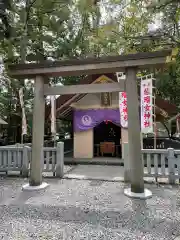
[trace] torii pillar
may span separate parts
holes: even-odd
[[[45,113],[45,106],[44,85],[44,78],[41,76],[36,76],[35,82],[34,93],[34,99],[33,120],[33,124],[32,145],[32,157],[30,165],[30,175],[29,184],[27,184],[23,186],[23,190],[27,190],[29,191],[34,190],[38,190],[46,188],[48,184],[44,182],[42,182],[42,168],[44,159],[43,156],[44,134]]]
[[[141,151],[141,142],[140,135],[141,129],[140,131],[139,102],[138,96],[137,81],[136,77],[137,69],[132,67],[126,69],[126,90],[127,96],[128,118],[128,136],[129,154],[130,172],[130,177],[131,187],[124,190],[124,194],[129,197],[142,199],[146,199],[152,196],[152,192],[147,189],[144,189],[144,168],[142,160]]]

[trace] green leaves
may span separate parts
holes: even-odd
[[[154,5],[148,6],[146,1],[132,0],[128,1],[122,0],[106,0],[102,1],[86,0],[13,0],[9,6],[8,19],[12,31],[11,38],[6,38],[2,37],[0,41],[0,54],[6,63],[23,62],[37,62],[49,59],[56,60],[94,56],[114,55],[157,50],[164,48],[169,44],[180,48],[180,31],[179,27],[180,15],[178,0],[168,1],[154,1]],[[7,115],[10,108],[13,113],[21,111],[19,107],[18,90],[23,84],[17,80],[11,78],[11,85],[9,83],[6,71],[4,74],[3,89],[0,100],[1,105],[0,112]],[[173,102],[180,104],[180,101],[175,90],[179,88],[179,78],[180,72],[178,63],[175,67],[172,67],[165,72],[158,75],[157,86],[162,97],[169,95]],[[25,99],[25,104],[28,114],[31,115],[33,94],[33,84],[27,85],[27,80],[24,85]],[[73,84],[78,82],[82,76],[78,77],[56,78],[51,79],[52,83]],[[149,28],[149,23],[157,22],[157,18],[159,21],[157,25],[159,31],[153,32],[150,37]]]

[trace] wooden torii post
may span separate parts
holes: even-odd
[[[128,119],[128,132],[129,156],[131,175],[131,187],[124,191],[127,196],[139,198],[146,198],[151,196],[151,192],[144,188],[144,182],[143,178],[144,172],[141,156],[140,124],[139,113],[139,106],[137,86],[136,75],[138,70],[156,67],[161,68],[166,62],[168,57],[172,56],[171,50],[166,50],[149,53],[140,53],[121,56],[100,58],[96,59],[71,60],[67,61],[51,62],[52,61],[41,63],[23,64],[9,65],[9,72],[11,77],[20,78],[35,78],[33,121],[32,155],[29,185],[24,186],[24,190],[28,190],[45,188],[47,184],[42,182],[42,174],[41,161],[43,152],[44,130],[45,95],[52,95],[77,94],[86,93],[113,92],[127,91]],[[111,73],[114,72],[126,72],[126,80],[123,80],[118,83],[99,84],[88,84],[82,85],[60,86],[50,87],[46,79],[49,77],[58,76],[72,76],[84,74]]]

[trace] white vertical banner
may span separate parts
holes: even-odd
[[[152,77],[148,78],[148,75],[147,78],[145,80],[141,80],[141,132],[146,134],[148,133],[152,133],[154,132],[153,119],[153,79]]]
[[[127,128],[128,126],[128,119],[127,104],[127,97],[126,92],[119,92],[119,105],[120,117],[120,121],[121,125],[123,128]]]
[[[26,135],[27,133],[27,123],[26,118],[24,105],[23,94],[23,88],[20,88],[19,91],[19,95],[20,101],[22,112],[22,135]]]
[[[127,128],[128,126],[128,121],[127,104],[127,97],[126,92],[119,92],[119,104],[120,120],[121,125],[123,128]],[[121,72],[117,72],[116,74],[118,82],[122,81],[120,80],[125,80],[126,78],[125,73]]]
[[[51,96],[50,98],[51,106],[51,131],[52,135],[55,135],[56,133],[56,105],[55,107],[56,103],[56,97],[55,96]]]

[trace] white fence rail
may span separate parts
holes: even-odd
[[[149,177],[162,178],[168,178],[170,183],[174,183],[175,179],[180,179],[180,150],[175,150],[172,148],[170,148],[166,150],[158,149],[143,149],[142,152],[142,159],[144,163],[144,175]]]
[[[6,146],[0,147],[0,172],[6,172],[6,173],[10,172],[19,171],[22,176],[24,177],[28,177],[30,168],[30,163],[32,155],[31,147],[19,144],[19,145],[10,146]],[[41,159],[42,165],[42,172],[52,172],[54,176],[61,177],[63,176],[64,168],[64,144],[63,142],[59,142],[56,147],[44,147],[43,150],[43,158]]]
[[[147,177],[159,178],[167,178],[172,185],[175,181],[180,179],[180,150],[175,150],[170,148],[166,150],[162,149],[142,149],[142,158],[144,166],[144,176]],[[31,155],[32,155],[30,146],[17,145],[15,146],[6,146],[0,147],[0,172],[4,172],[8,173],[10,172],[19,171],[22,176],[27,177],[29,174]],[[49,172],[58,177],[63,177],[64,169],[64,142],[57,143],[57,147],[44,147],[43,149],[42,168],[42,172]],[[123,146],[124,166],[125,171],[124,174],[125,182],[129,178],[130,180],[130,165],[128,157],[129,154],[128,149],[128,145],[126,142]]]
[[[171,184],[175,183],[176,180],[180,180],[180,150],[175,150],[172,148],[168,148],[170,149],[142,149],[142,159],[144,167],[144,177],[152,177],[156,179],[156,181],[160,178],[164,178],[168,179]],[[130,164],[128,157],[129,154],[128,149],[128,143],[125,143],[123,147],[124,156],[124,160],[125,174],[124,172],[125,181],[130,181],[130,177],[131,173]]]
[[[0,164],[2,169],[6,170],[10,168],[10,169],[14,169],[19,168],[22,164],[22,150],[24,149],[21,149],[13,151],[12,150],[11,148],[3,148],[2,150],[1,148],[0,155]]]
[[[148,177],[152,177],[150,176],[157,177],[159,176],[163,177],[167,176],[169,173],[167,168],[168,164],[168,151],[159,149],[158,150],[150,149],[143,149],[142,152],[142,158],[144,165],[144,175]]]

